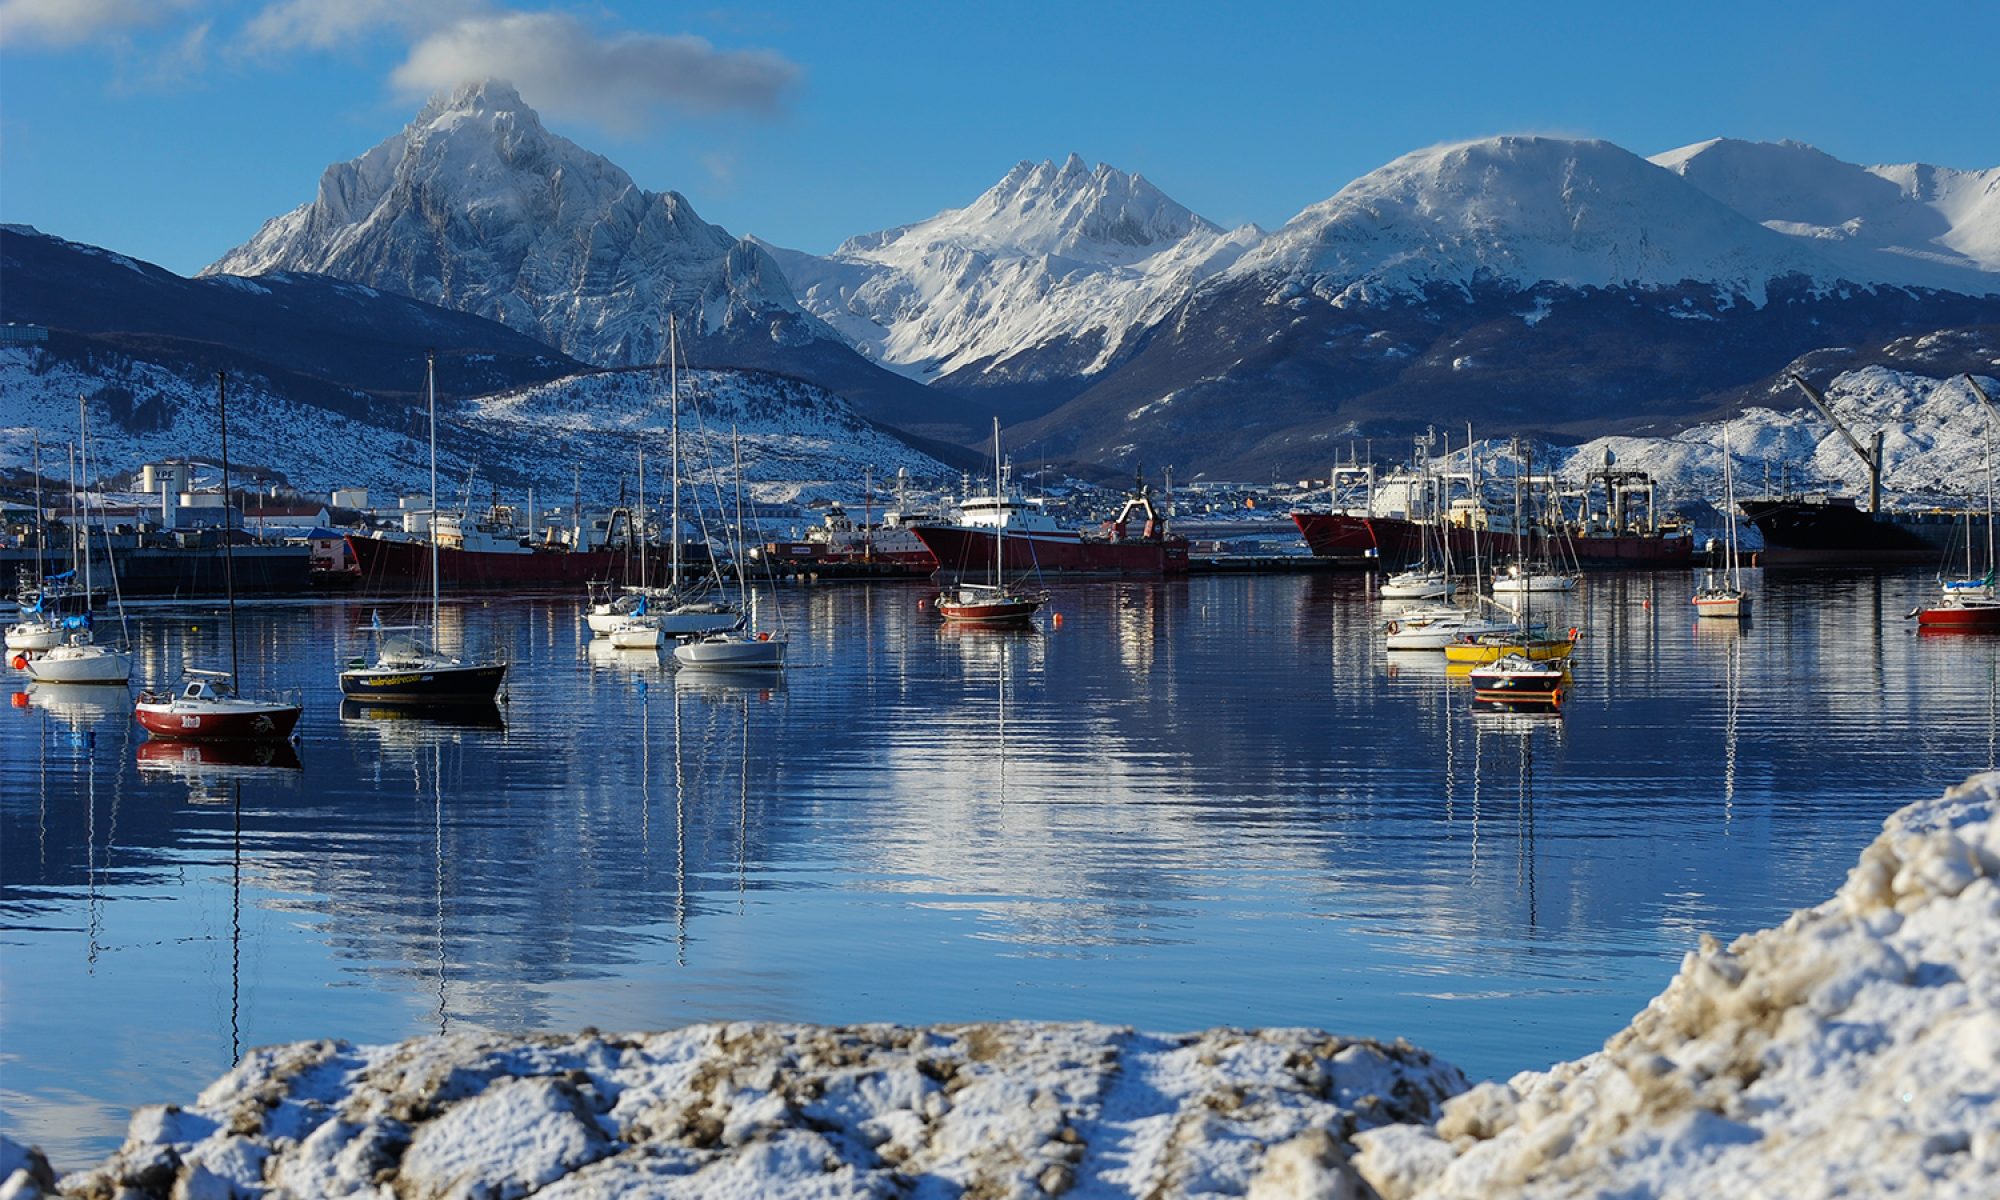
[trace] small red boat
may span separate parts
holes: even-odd
[[[185,682],[176,690],[142,692],[135,708],[135,718],[155,738],[189,741],[266,741],[287,739],[301,716],[301,705],[284,701],[246,698],[236,695],[230,673],[189,668]]]
[[[2000,599],[1971,598],[1954,596],[1941,605],[1916,610],[1916,616],[1920,630],[1946,632],[2000,632]]]
[[[999,625],[1024,624],[1047,602],[1047,592],[1027,591],[982,584],[962,584],[938,593],[933,603],[946,621],[966,624]]]

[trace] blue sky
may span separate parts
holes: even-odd
[[[1807,141],[1844,160],[2000,166],[2000,97],[1987,62],[2000,39],[2000,4],[1529,4],[1347,5],[1343,4],[755,3],[733,6],[515,0],[0,0],[0,217],[192,273],[251,235],[263,220],[311,199],[321,170],[390,136],[411,118],[427,88],[460,74],[508,73],[551,128],[614,160],[650,190],[680,190],[708,221],[808,251],[967,203],[1019,160],[1080,155],[1140,173],[1209,219],[1274,227],[1359,175],[1419,146],[1510,131],[1600,137],[1645,155],[1718,135]]]

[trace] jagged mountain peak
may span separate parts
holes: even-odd
[[[797,306],[782,272],[757,246],[701,219],[686,198],[676,192],[648,193],[612,162],[547,130],[511,83],[489,79],[433,95],[407,127],[353,160],[326,168],[315,201],[266,223],[253,239],[221,259],[206,272],[251,275],[289,270],[321,273],[490,317],[599,365],[645,364],[665,358],[669,315],[677,315],[684,335],[728,359],[746,343],[765,356],[770,348],[838,338]]]

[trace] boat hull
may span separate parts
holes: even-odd
[[[200,709],[178,704],[141,701],[135,708],[136,720],[154,737],[170,740],[200,741],[215,740],[281,740],[289,737],[300,716],[300,707],[285,704],[231,705],[226,708]]]
[[[1935,565],[1948,548],[1963,515],[1941,510],[1873,514],[1850,503],[1797,499],[1742,500],[1738,506],[1745,519],[1761,533],[1765,548],[1755,556],[1759,566],[1868,566]]]
[[[1982,632],[2000,632],[2000,604],[1983,605],[1946,605],[1918,610],[1917,617],[1919,629],[1929,631]]]
[[[1523,672],[1483,668],[1472,671],[1469,676],[1475,700],[1497,704],[1558,707],[1562,703],[1568,683],[1568,673],[1559,671]]]
[[[643,578],[666,578],[671,569],[670,550],[655,547],[643,572],[640,555],[618,550],[577,551],[542,549],[508,552],[472,551],[441,547],[437,551],[439,586],[453,590],[579,588],[594,581],[633,586]],[[356,564],[360,586],[391,589],[430,581],[431,548],[428,542],[350,536],[346,542]],[[684,567],[689,555],[683,547]]]
[[[342,671],[340,685],[344,698],[367,703],[393,705],[452,705],[491,704],[505,678],[507,664],[473,664],[457,666],[398,669],[367,667]]]
[[[675,647],[674,654],[676,662],[684,668],[707,668],[724,670],[779,669],[785,665],[786,641],[763,636],[756,638],[733,638],[687,642]]]
[[[1526,640],[1513,639],[1502,641],[1455,641],[1444,646],[1445,660],[1450,663],[1479,664],[1493,663],[1509,655],[1516,655],[1534,661],[1550,661],[1568,658],[1574,651],[1574,641],[1538,639]]]
[[[26,622],[10,627],[5,636],[5,647],[8,651],[25,652],[38,652],[50,650],[62,643],[66,632],[61,626]]]
[[[1734,595],[1695,596],[1691,599],[1697,617],[1715,619],[1744,619],[1750,615],[1751,603],[1749,596],[1738,594]]]
[[[1293,512],[1293,521],[1316,557],[1357,560],[1376,559],[1392,564],[1420,558],[1426,527],[1435,536],[1435,527],[1395,517],[1360,517],[1339,512]],[[1572,550],[1579,565],[1602,567],[1671,567],[1691,562],[1694,542],[1691,534],[1673,533],[1656,535],[1575,536],[1564,540],[1565,552]],[[1538,548],[1523,544],[1530,540],[1502,532],[1480,531],[1477,553],[1489,560],[1528,555]],[[1469,563],[1474,552],[1474,530],[1453,525],[1446,530],[1448,546],[1453,557]]]
[[[1188,569],[1188,543],[1180,537],[1109,540],[1085,539],[1073,532],[1061,534],[1007,532],[1002,545],[1001,571],[1010,575],[1038,572],[1048,574],[1156,576],[1185,574]],[[992,529],[937,525],[917,525],[912,531],[926,544],[944,571],[981,574],[994,570],[995,538]]]
[[[129,652],[96,646],[72,647],[63,645],[29,660],[26,671],[30,679],[38,683],[118,685],[126,684],[131,676],[133,657]]]

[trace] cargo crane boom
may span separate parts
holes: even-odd
[[[1874,434],[1872,453],[1856,438],[1832,411],[1824,396],[1815,389],[1797,373],[1790,373],[1789,378],[1806,396],[1813,405],[1831,424],[1870,469],[1870,495],[1869,510],[1871,514],[1880,513],[1883,433],[1879,430]]]

